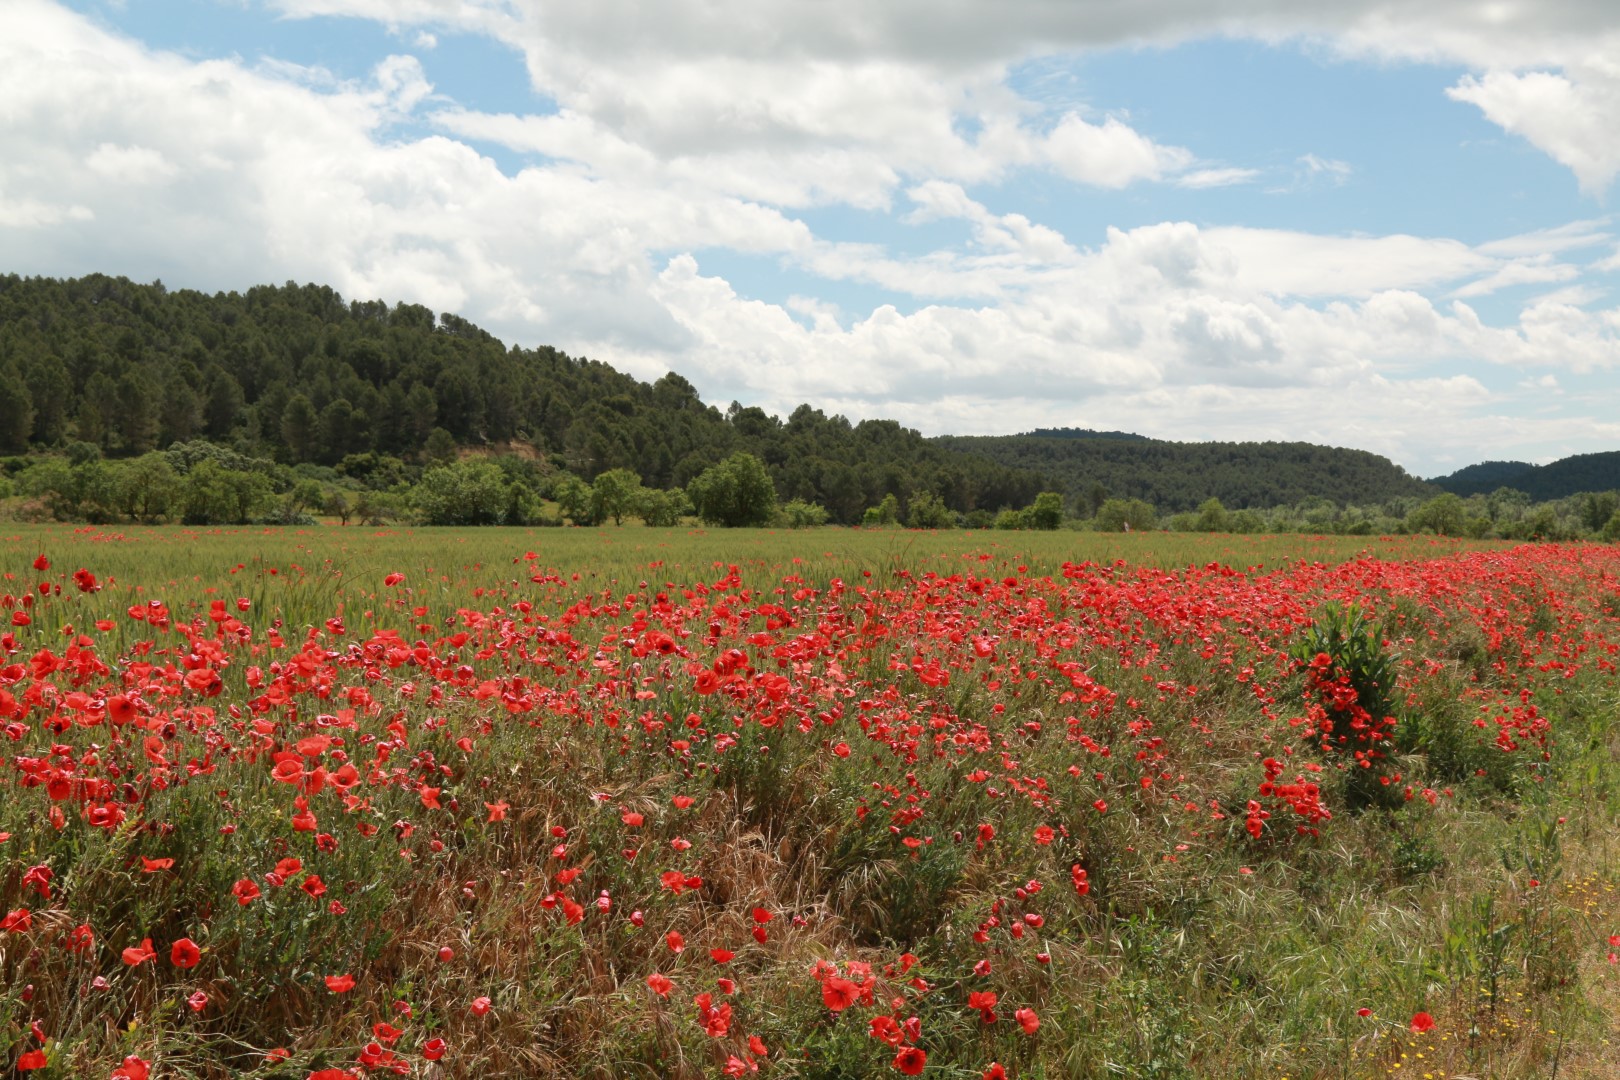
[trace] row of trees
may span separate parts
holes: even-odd
[[[605,471],[590,480],[515,455],[471,457],[411,469],[396,459],[356,458],[343,470],[287,466],[196,441],[122,460],[105,460],[90,445],[76,444],[72,455],[0,459],[0,496],[13,516],[34,519],[186,524],[313,523],[318,514],[344,523],[407,520],[434,525],[620,525],[631,518],[653,527],[671,527],[695,518],[706,525],[812,527],[830,523],[827,508],[804,500],[780,501],[766,465],[754,455],[739,451],[698,474],[684,489],[646,486],[637,472],[622,468]],[[1062,497],[1048,491],[1024,509],[958,515],[934,492],[917,492],[903,503],[891,493],[864,514],[866,524],[945,529],[963,525],[1057,529],[1063,522]],[[360,480],[389,481],[384,488],[369,486]]]

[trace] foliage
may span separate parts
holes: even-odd
[[[791,500],[779,506],[778,515],[784,527],[792,529],[812,528],[825,525],[828,520],[828,512],[824,507],[801,500]]]
[[[634,512],[641,499],[641,479],[632,469],[618,468],[598,474],[591,484],[591,499],[595,517],[599,522],[611,518],[615,525],[621,525],[623,517]]]
[[[677,489],[666,490],[641,488],[637,498],[635,511],[649,527],[673,527],[680,523],[681,518],[692,512],[691,504],[684,491]]]
[[[703,472],[688,484],[687,492],[696,513],[704,523],[726,527],[758,526],[768,524],[775,510],[776,497],[773,485],[762,461],[751,454],[739,452]]]
[[[913,492],[909,503],[906,520],[907,527],[915,529],[940,529],[953,527],[955,523],[955,516],[936,493],[925,491]]]
[[[488,461],[466,460],[429,469],[412,493],[417,515],[425,525],[480,525],[499,524],[506,518],[511,501],[511,491],[499,467]]]
[[[111,457],[134,457],[152,448],[201,440],[280,464],[338,465],[379,492],[416,478],[391,470],[383,476],[360,464],[369,455],[403,462],[412,469],[451,462],[463,451],[521,447],[588,482],[616,468],[634,469],[651,488],[682,488],[707,468],[741,451],[763,460],[779,498],[822,504],[836,523],[853,524],[885,495],[934,490],[954,513],[1026,501],[1040,488],[1040,477],[949,450],[890,420],[851,422],[804,404],[784,420],[737,404],[724,411],[701,401],[692,385],[674,372],[647,384],[603,364],[548,348],[512,349],[461,318],[409,304],[345,300],[327,286],[286,284],[211,295],[100,275],[64,280],[7,275],[0,277],[0,432],[18,452],[80,441]]]
[[[1034,434],[1011,436],[944,436],[935,441],[958,452],[979,454],[1006,467],[1035,471],[1050,479],[1075,504],[1087,503],[1093,515],[1103,502],[1092,495],[1095,488],[1118,498],[1140,500],[1172,512],[1191,511],[1211,497],[1234,509],[1263,509],[1295,503],[1316,494],[1341,502],[1372,503],[1403,496],[1429,496],[1436,491],[1384,458],[1364,451],[1319,446],[1305,443],[1185,443],[1137,438],[1077,438]]]
[[[1058,492],[1043,492],[1038,494],[1029,508],[1029,527],[1044,530],[1054,530],[1061,526],[1064,518],[1063,499]]]
[[[862,519],[862,525],[866,527],[877,527],[894,526],[900,522],[900,502],[893,493],[889,493],[875,506],[867,508]]]
[[[1137,499],[1109,498],[1099,508],[1094,519],[1094,527],[1100,531],[1113,532],[1137,531],[1141,532],[1152,531],[1157,525],[1157,513],[1152,505]]]

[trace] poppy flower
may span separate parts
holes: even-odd
[[[341,975],[331,975],[325,976],[324,981],[328,989],[336,993],[342,993],[347,992],[355,986],[356,981],[352,975],[346,973]]]
[[[199,990],[189,996],[187,1000],[188,1005],[193,1012],[201,1012],[206,1008],[209,999],[205,991]]]
[[[121,957],[125,964],[133,967],[156,959],[157,954],[150,938],[145,938],[138,947],[127,947],[122,950]]]
[[[12,933],[25,933],[31,928],[32,922],[31,911],[20,908],[7,913],[0,921],[0,931]]]
[[[88,924],[80,924],[69,931],[63,947],[68,951],[74,953],[82,953],[87,951],[94,945],[95,937],[93,930]]]
[[[1036,1033],[1040,1025],[1040,1020],[1035,1010],[1028,1008],[1022,1008],[1015,1011],[1015,1018],[1024,1032],[1031,1035]]]
[[[902,1049],[897,1053],[892,1063],[893,1067],[903,1074],[910,1076],[920,1075],[926,1064],[926,1053],[918,1047],[910,1046]]]
[[[139,1056],[129,1055],[123,1061],[110,1075],[109,1080],[149,1080],[150,1072],[150,1064]]]
[[[892,1046],[898,1046],[903,1038],[900,1026],[893,1016],[881,1014],[872,1019],[869,1024],[869,1031],[871,1036]]]
[[[42,1050],[35,1049],[24,1053],[18,1058],[16,1069],[20,1072],[41,1069],[47,1066],[46,1056]]]
[[[201,952],[198,946],[188,937],[184,937],[174,942],[171,947],[171,962],[177,967],[188,969],[196,966],[200,959]]]
[[[1433,1029],[1436,1025],[1435,1021],[1431,1015],[1426,1012],[1417,1012],[1412,1018],[1410,1024],[1411,1030],[1415,1033],[1425,1033]]]
[[[822,992],[824,1003],[832,1012],[840,1012],[854,1004],[859,996],[859,989],[856,984],[846,979],[831,974],[822,981]]]
[[[673,981],[664,975],[654,972],[647,977],[646,982],[649,988],[662,997],[667,997],[674,985]]]
[[[443,1038],[433,1038],[424,1043],[422,1050],[422,1056],[428,1061],[438,1061],[443,1057],[449,1047]]]
[[[470,1005],[470,1010],[475,1016],[482,1017],[488,1014],[492,1006],[492,1002],[490,998],[486,996],[479,996],[472,1001]]]
[[[238,880],[232,887],[231,892],[241,906],[247,906],[263,894],[257,884],[249,879],[244,878]]]
[[[685,944],[683,935],[676,931],[672,930],[666,934],[666,943],[669,949],[677,955],[684,951]]]

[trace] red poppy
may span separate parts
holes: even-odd
[[[649,988],[662,997],[667,997],[674,985],[673,981],[664,975],[654,972],[647,977],[646,982]]]
[[[448,1048],[446,1041],[441,1038],[434,1038],[429,1040],[423,1045],[422,1056],[428,1061],[438,1061],[443,1057]]]
[[[20,1072],[41,1069],[47,1066],[46,1056],[42,1050],[35,1049],[24,1053],[18,1058],[16,1069]]]
[[[325,985],[334,993],[343,993],[349,991],[355,986],[356,981],[352,975],[347,973],[340,975],[329,975],[324,978]]]
[[[148,1080],[150,1073],[150,1064],[140,1057],[129,1054],[110,1076],[108,1080]]]
[[[188,937],[184,937],[174,942],[171,947],[171,961],[175,966],[185,969],[195,967],[200,960],[200,948]]]
[[[82,953],[89,950],[94,945],[95,937],[93,930],[88,924],[80,924],[68,932],[64,947],[67,951],[74,953]]]
[[[1412,1018],[1410,1024],[1412,1031],[1416,1033],[1425,1033],[1436,1027],[1434,1018],[1426,1012],[1417,1012]]]
[[[918,1047],[910,1046],[902,1049],[897,1053],[892,1063],[894,1067],[904,1075],[913,1076],[921,1074],[926,1064],[926,1053]]]
[[[155,960],[157,955],[150,938],[145,938],[138,947],[128,947],[122,950],[121,956],[124,963],[129,966],[136,966],[149,961]]]
[[[823,1000],[827,1008],[834,1012],[840,1012],[854,1004],[859,997],[859,987],[849,980],[830,974],[822,982]]]

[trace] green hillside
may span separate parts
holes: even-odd
[[[474,449],[516,456],[545,474],[566,470],[587,480],[615,468],[631,468],[651,488],[680,487],[731,452],[748,451],[765,461],[780,498],[818,502],[837,522],[852,523],[889,493],[905,501],[914,490],[932,491],[957,512],[1025,505],[1045,486],[1037,474],[934,443],[890,420],[854,422],[803,404],[784,420],[734,402],[725,412],[702,401],[691,384],[675,372],[646,384],[601,363],[552,350],[511,348],[459,316],[409,304],[345,300],[328,286],[287,284],[212,295],[99,275],[69,280],[0,276],[0,454],[63,452],[129,459],[179,443],[206,440],[249,458],[286,465],[332,467],[373,487],[413,478],[427,461]]]
[[[1536,501],[1558,499],[1579,493],[1620,489],[1620,450],[1570,456],[1543,466],[1512,462],[1489,462],[1469,467],[1429,482],[1459,495],[1484,494],[1504,487],[1524,492]]]
[[[1054,437],[1037,433],[1017,436],[941,437],[935,441],[956,451],[983,455],[1005,466],[1035,471],[1046,475],[1083,509],[1109,497],[1142,499],[1163,512],[1190,511],[1209,498],[1219,498],[1228,509],[1263,509],[1321,496],[1339,503],[1374,504],[1405,496],[1430,497],[1438,492],[1385,458],[1365,451],[1324,447],[1306,443],[1186,443],[1136,438],[1125,439]]]

